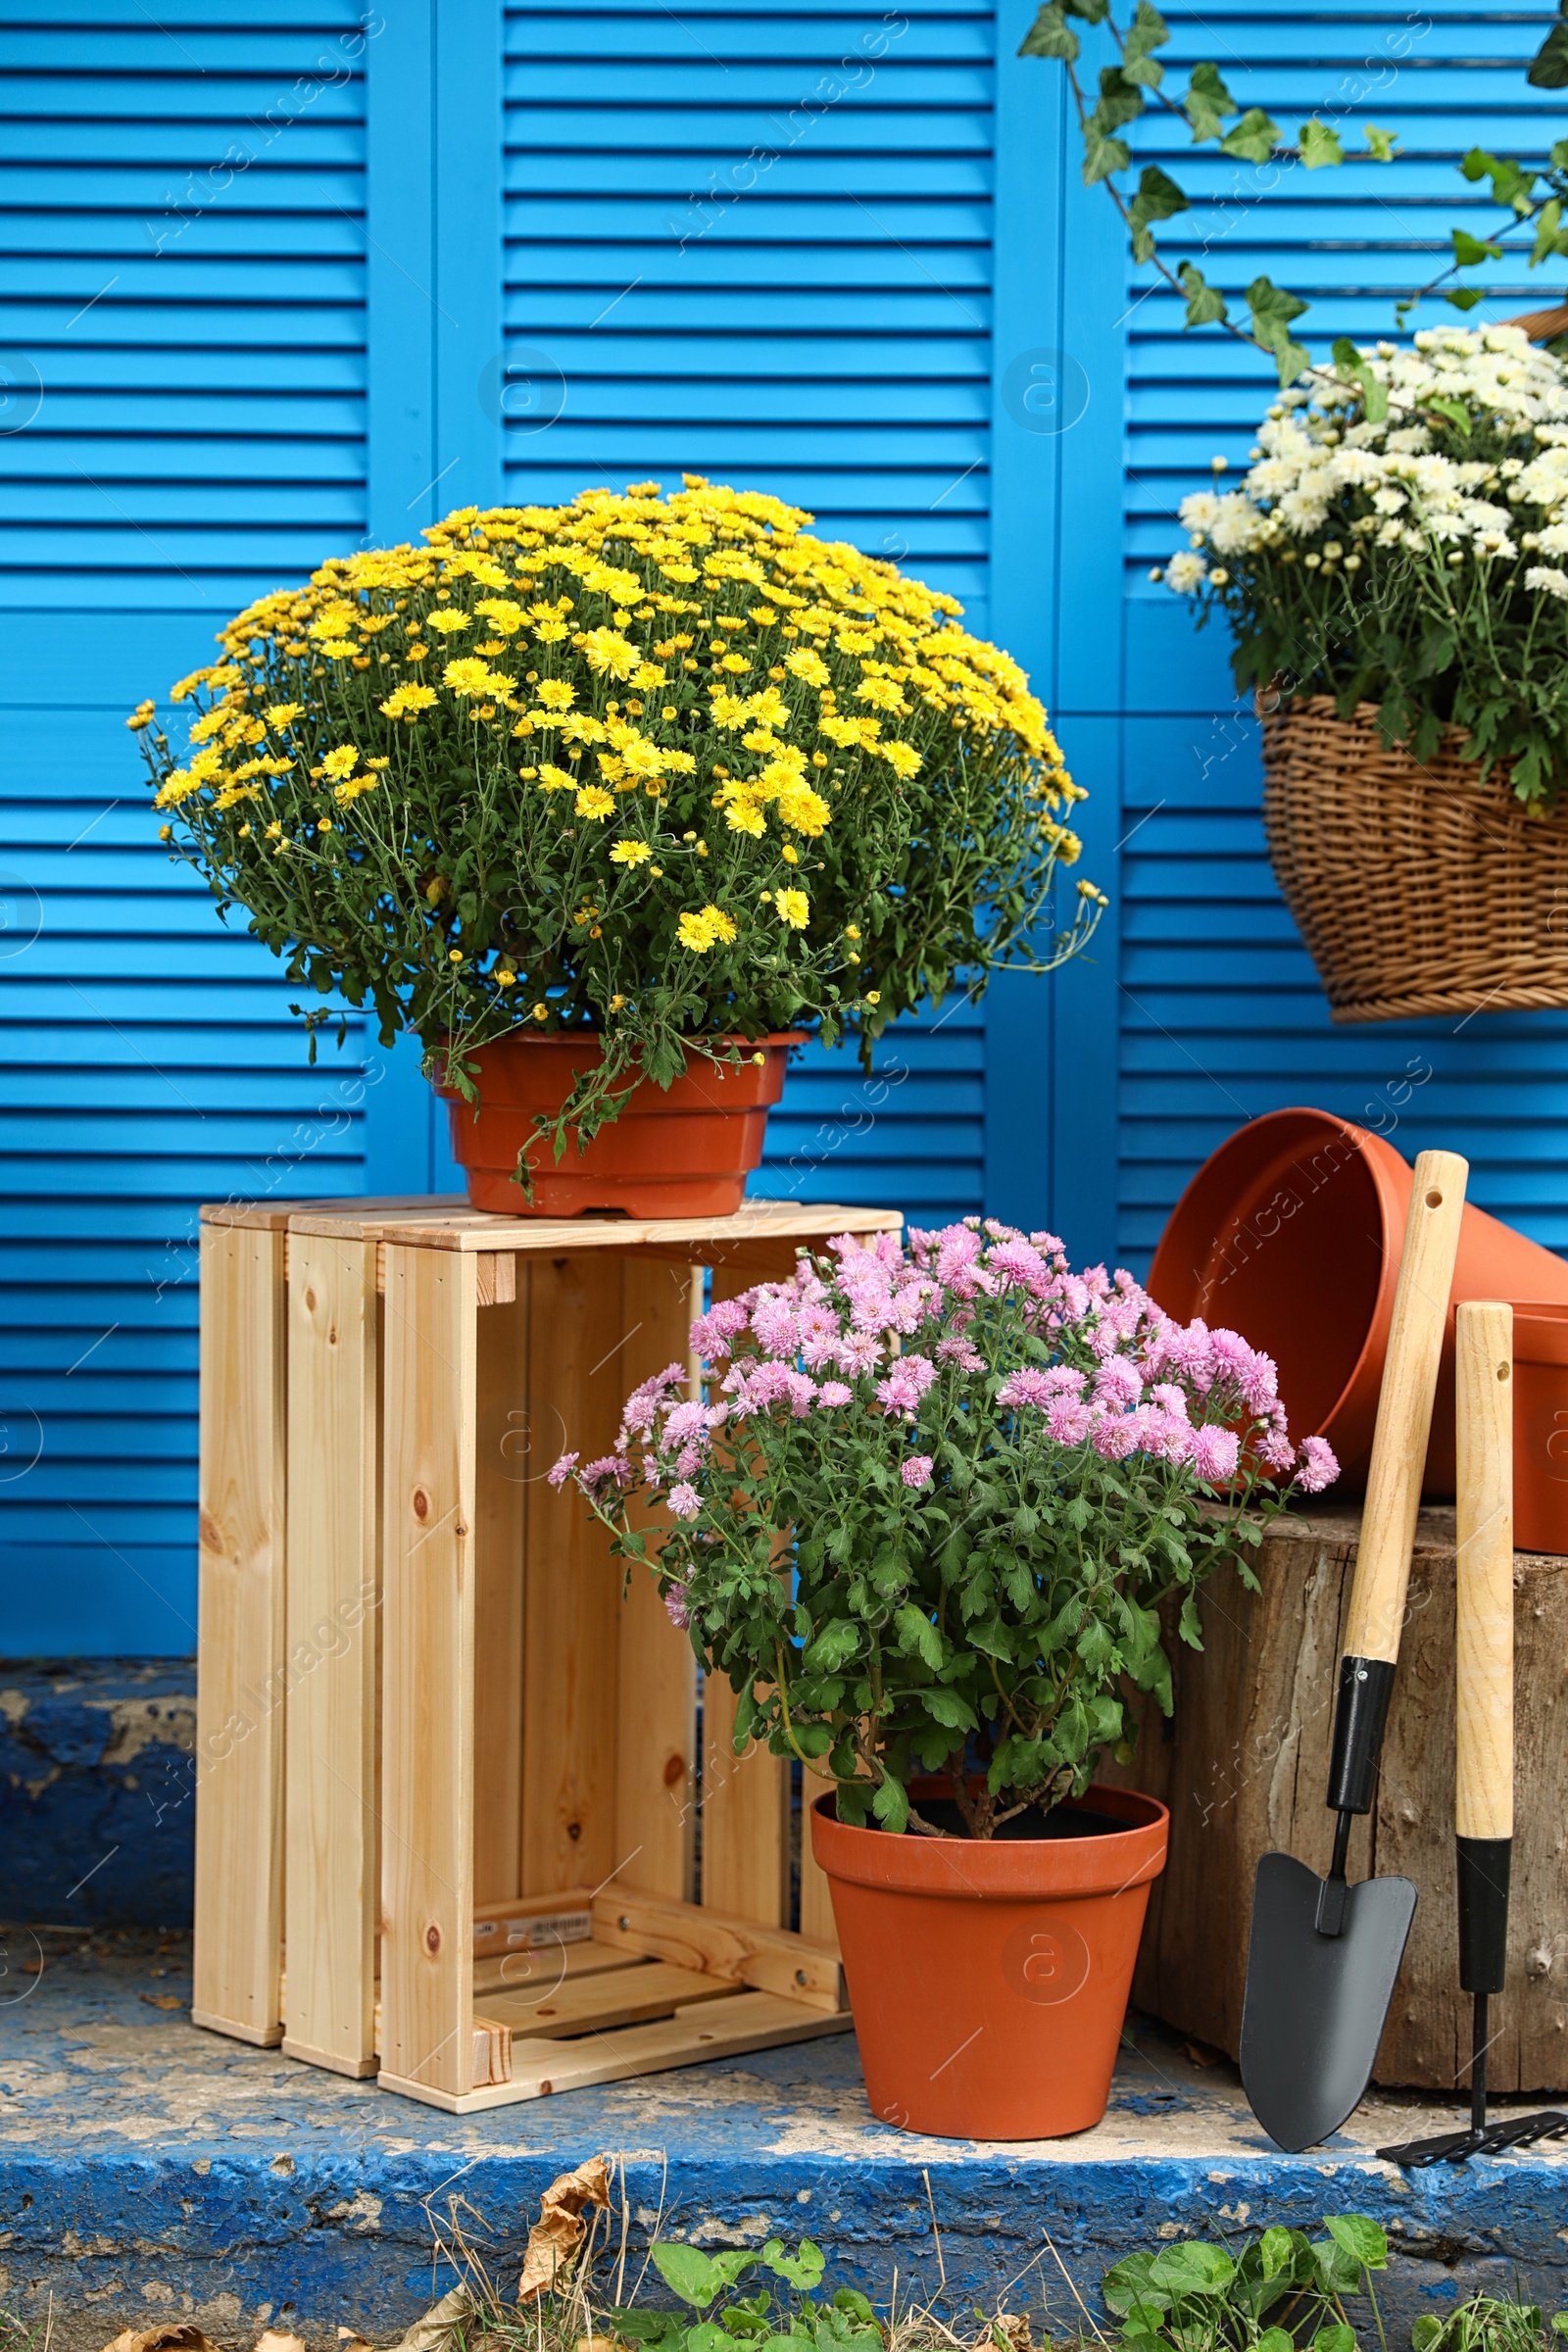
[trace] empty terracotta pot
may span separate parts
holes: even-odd
[[[533,1123],[541,1112],[554,1118],[582,1071],[598,1063],[602,1051],[594,1037],[544,1036],[522,1029],[475,1052],[479,1102],[470,1104],[445,1085],[437,1090],[448,1103],[454,1155],[466,1169],[470,1205],[506,1215],[557,1217],[611,1212],[651,1219],[726,1216],[740,1209],[749,1173],[760,1163],[768,1108],[781,1097],[790,1046],[805,1042],[805,1032],[776,1033],[757,1042],[742,1041],[740,1067],[715,1066],[701,1055],[689,1055],[686,1073],[665,1091],[647,1079],[639,1083],[613,1122],[600,1129],[583,1152],[572,1136],[560,1162]],[[533,1179],[531,1201],[514,1179],[520,1151],[527,1151]]]
[[[1152,1797],[1096,1784],[1079,1802],[1114,1824],[1105,1834],[982,1841],[872,1831],[838,1822],[831,1793],[816,1800],[809,1813],[813,1853],[828,1877],[867,2092],[874,2115],[901,2128],[941,2136],[1001,2140],[1055,2137],[1088,2129],[1103,2115],[1151,1885],[1164,1868],[1169,1813]]]
[[[1232,1327],[1275,1359],[1293,1435],[1323,1434],[1343,1464],[1337,1494],[1364,1488],[1412,1176],[1410,1164],[1384,1139],[1322,1110],[1300,1106],[1267,1114],[1238,1131],[1209,1157],[1183,1193],[1159,1242],[1147,1287],[1172,1316]],[[1568,1263],[1468,1203],[1462,1225],[1426,1468],[1426,1493],[1451,1496],[1454,1477],[1453,1307],[1465,1298],[1533,1299],[1568,1305]]]
[[[1514,1302],[1514,1360],[1513,1430],[1515,1544],[1523,1550],[1568,1554],[1568,1304],[1534,1300]]]

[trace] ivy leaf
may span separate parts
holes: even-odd
[[[1298,134],[1298,143],[1301,161],[1307,171],[1343,164],[1346,159],[1337,131],[1314,117],[1302,123]]]
[[[1122,69],[1126,78],[1147,87],[1158,87],[1163,78],[1163,69],[1152,56],[1153,50],[1167,42],[1171,36],[1166,22],[1150,0],[1138,0],[1134,22],[1128,32],[1123,49]]]
[[[1455,267],[1475,267],[1488,260],[1501,259],[1501,247],[1496,243],[1479,239],[1463,229],[1456,228],[1451,232]]]
[[[1181,104],[1192,127],[1195,144],[1221,136],[1225,117],[1239,113],[1239,108],[1213,63],[1200,63],[1192,70],[1188,87]]]
[[[1444,298],[1447,303],[1463,312],[1471,309],[1484,298],[1485,290],[1479,287],[1467,286],[1446,290]]]
[[[1309,353],[1288,334],[1289,321],[1308,309],[1305,302],[1277,287],[1266,275],[1255,278],[1247,290],[1246,298],[1252,317],[1253,334],[1260,345],[1275,356],[1281,386],[1288,386],[1309,364]]]
[[[1145,101],[1142,89],[1124,74],[1120,66],[1106,66],[1100,71],[1100,98],[1089,123],[1103,136],[1108,136],[1136,119],[1144,111]]]
[[[1191,262],[1184,262],[1176,274],[1187,301],[1186,326],[1193,326],[1221,321],[1227,318],[1227,305],[1221,294],[1207,284],[1200,270]]]
[[[1472,420],[1469,411],[1463,402],[1449,396],[1432,396],[1425,405],[1446,416],[1464,437],[1468,438],[1472,429]]]
[[[1132,226],[1135,261],[1144,262],[1151,258],[1155,248],[1149,223],[1168,219],[1189,209],[1189,200],[1179,186],[1157,166],[1148,166],[1142,172],[1138,190],[1128,211]]]
[[[1366,158],[1375,162],[1386,163],[1395,161],[1399,143],[1397,134],[1382,130],[1369,122],[1364,127],[1367,143]]]
[[[1516,163],[1474,147],[1463,159],[1460,168],[1464,177],[1473,182],[1487,176],[1492,182],[1493,200],[1500,205],[1507,205],[1520,218],[1531,211],[1535,174],[1524,172]]]
[[[1389,409],[1388,387],[1378,378],[1371,362],[1362,355],[1348,338],[1337,338],[1332,348],[1334,362],[1343,376],[1357,383],[1362,391],[1364,414],[1368,422],[1376,423],[1386,419]]]
[[[1529,266],[1533,269],[1548,256],[1560,251],[1561,204],[1554,196],[1543,208],[1538,218],[1536,239]]]
[[[1062,0],[1066,13],[1092,24],[1102,23],[1107,15],[1109,0]]]
[[[1085,150],[1082,173],[1084,184],[1092,185],[1130,166],[1131,151],[1121,139],[1102,137],[1091,122],[1085,128]]]
[[[1234,128],[1220,140],[1220,151],[1236,159],[1260,165],[1267,162],[1281,142],[1279,126],[1261,109],[1251,108],[1247,111]]]
[[[1568,87],[1568,22],[1562,21],[1565,13],[1559,0],[1559,22],[1552,26],[1527,72],[1527,81],[1533,86],[1547,89],[1560,89]]]
[[[1081,45],[1076,34],[1067,24],[1061,0],[1047,0],[1019,47],[1018,56],[1053,58],[1071,64],[1078,59]]]

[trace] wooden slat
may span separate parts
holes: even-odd
[[[384,1318],[384,1550],[383,1659],[382,2082],[452,2101],[472,2085],[473,1738],[477,1396],[475,1270],[471,1259],[394,1246],[389,1250]]]
[[[377,1415],[378,1339],[373,1244],[300,1237],[291,1252],[289,1281],[287,1640],[290,1673],[286,1740],[285,1919],[289,1969],[284,2052],[352,2076],[374,2073],[373,1994],[378,1889],[375,1789],[376,1631],[379,1593]]]
[[[561,1450],[577,1450],[586,1461],[612,1449],[626,1390],[620,1260],[581,1253],[534,1262],[529,1308],[532,1452],[524,1579],[523,1814],[520,1846],[522,1889],[530,1894],[608,1879],[616,1869],[614,1746],[620,1587],[604,1533],[590,1518],[578,1490],[551,1490],[543,1474]]]
[[[482,2000],[482,2022],[504,2024],[516,2036],[553,2038],[610,2030],[670,2014],[683,2005],[737,1996],[737,1984],[668,1963],[645,1960],[615,1972],[596,1974],[551,1986],[487,1993]]]
[[[524,1544],[528,1494],[541,1469],[532,1451],[528,1376],[530,1272],[524,1263],[520,1298],[492,1304],[477,1319],[476,1362],[478,1383],[475,1519],[474,1861],[476,1898],[480,1908],[519,1895],[522,1805]]]
[[[738,1697],[721,1673],[709,1672],[703,1680],[702,1902],[768,1927],[788,1927],[790,1890],[790,1790],[788,1763],[754,1743],[743,1757],[736,1756],[732,1740]],[[714,1268],[710,1286],[713,1301],[733,1297],[751,1287],[745,1276],[726,1268]]]
[[[787,1930],[772,1930],[702,1905],[680,1903],[610,1889],[594,1897],[595,1939],[772,1992],[813,2008],[836,2010],[846,2006],[844,1981],[837,1948],[810,1941]]]
[[[651,1568],[633,1564],[619,1613],[619,1678],[616,1728],[615,1852],[618,1866],[615,1883],[682,1900],[694,1892],[696,1729],[696,1661],[689,1638],[670,1622]],[[618,1361],[622,1393],[675,1361],[688,1366],[688,1394],[695,1394],[688,1330],[701,1302],[700,1277],[673,1263],[628,1259],[623,1274],[623,1312],[629,1338]],[[657,1525],[662,1514],[642,1509],[639,1523]]]
[[[705,2003],[677,2013],[673,2018],[564,2043],[538,2038],[512,2041],[510,2082],[458,2098],[432,2092],[416,2082],[382,2083],[451,2112],[471,2113],[597,2083],[624,2080],[850,2030],[850,2014],[815,2012],[767,1993],[748,1992],[716,2005]]]
[[[478,1959],[474,1963],[473,1979],[475,1995],[514,1991],[538,1993],[546,1987],[636,1964],[643,1955],[628,1949],[614,1949],[595,1940],[530,1950],[514,1950],[490,1960]]]
[[[729,1251],[794,1240],[819,1240],[840,1232],[868,1233],[901,1230],[902,1218],[898,1211],[864,1207],[762,1201],[747,1204],[732,1217],[647,1220],[585,1217],[573,1219],[513,1218],[433,1200],[424,1203],[342,1200],[280,1205],[271,1215],[287,1212],[291,1230],[393,1238],[405,1244],[464,1253],[505,1250],[544,1255],[605,1250],[621,1253],[644,1246],[666,1250],[685,1244],[699,1246],[704,1262],[725,1263]],[[793,1251],[786,1252],[784,1270],[793,1265]],[[216,1221],[222,1210],[202,1211]]]
[[[280,2040],[279,1976],[282,1924],[282,1783],[286,1664],[284,1603],[286,1304],[282,1233],[206,1227],[201,1240],[200,1454],[195,1944],[192,2015],[196,2023],[268,2046]]]
[[[817,1863],[812,1850],[809,1810],[816,1797],[826,1792],[826,1785],[803,1770],[800,1871],[800,1934],[837,1949],[838,1937],[828,1879]]]

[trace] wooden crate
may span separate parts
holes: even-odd
[[[1172,1641],[1175,1715],[1168,1727],[1150,1719],[1133,1762],[1104,1776],[1160,1796],[1172,1809],[1168,1868],[1152,1890],[1133,1992],[1134,2003],[1235,2057],[1238,2051],[1253,1874],[1260,1853],[1277,1847],[1326,1871],[1335,1822],[1324,1801],[1338,1669],[1358,1536],[1357,1510],[1326,1502],[1270,1531],[1258,1561],[1262,1592],[1250,1594],[1226,1570],[1200,1592],[1201,1654]],[[1420,1513],[1403,1634],[1375,1807],[1351,1834],[1350,1877],[1373,1871],[1408,1876],[1419,1888],[1414,1924],[1373,2075],[1379,2084],[1453,2091],[1468,2076],[1472,2002],[1458,1987],[1454,1831],[1454,1540],[1452,1507],[1432,1506]],[[1488,2076],[1495,2092],[1568,2091],[1568,1887],[1563,1868],[1568,1774],[1563,1709],[1568,1692],[1568,1558],[1517,1553],[1515,1568],[1516,1812],[1505,1993],[1494,2000]]]
[[[760,1750],[735,1759],[728,1685],[707,1685],[699,1792],[697,1676],[688,1641],[671,1626],[647,1574],[623,1583],[575,1491],[553,1492],[544,1475],[562,1450],[608,1451],[630,1387],[687,1352],[707,1267],[717,1298],[792,1271],[798,1248],[841,1231],[897,1231],[896,1212],[760,1202],[726,1220],[552,1222],[486,1215],[451,1199],[213,1205],[203,1210],[195,2019],[199,2024],[461,2113],[848,2028],[827,1886],[802,1843],[798,1928],[792,1929],[788,1766]]]

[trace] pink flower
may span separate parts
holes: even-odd
[[[765,1294],[754,1307],[751,1316],[751,1330],[759,1345],[768,1356],[793,1359],[800,1348],[800,1326],[793,1302],[786,1297]]]
[[[1287,1474],[1296,1466],[1296,1449],[1286,1431],[1282,1429],[1273,1429],[1260,1445],[1257,1451],[1265,1467],[1276,1474]]]
[[[1123,1407],[1137,1404],[1142,1397],[1144,1385],[1142,1378],[1131,1362],[1125,1356],[1115,1355],[1102,1362],[1095,1378],[1094,1393],[1097,1401],[1112,1406]]]
[[[870,1334],[852,1333],[839,1348],[837,1358],[838,1368],[843,1373],[853,1378],[868,1373],[883,1359],[883,1348]]]
[[[1333,1450],[1322,1437],[1313,1434],[1302,1441],[1300,1448],[1301,1467],[1298,1483],[1305,1493],[1321,1492],[1338,1477],[1340,1466]]]
[[[938,1342],[935,1351],[938,1360],[955,1364],[962,1371],[972,1373],[984,1371],[984,1359],[963,1337],[951,1334]]]
[[[841,1406],[853,1400],[853,1389],[841,1382],[831,1380],[821,1384],[816,1400],[823,1406],[832,1407]]]
[[[796,1419],[803,1419],[818,1395],[817,1384],[797,1370],[791,1369],[787,1376],[786,1394],[791,1404],[793,1414]]]
[[[902,1463],[900,1474],[903,1485],[909,1489],[923,1489],[931,1483],[933,1471],[933,1457],[926,1455],[907,1456]]]
[[[670,1511],[679,1519],[690,1520],[697,1516],[701,1507],[701,1497],[696,1488],[687,1481],[682,1481],[671,1488],[667,1500]]]
[[[998,1393],[998,1404],[1009,1410],[1025,1405],[1044,1410],[1049,1407],[1058,1391],[1049,1374],[1026,1366],[1010,1374]]]
[[[633,1477],[632,1466],[623,1454],[612,1454],[589,1463],[581,1473],[581,1480],[585,1487],[591,1487],[611,1479],[624,1490],[631,1485]]]
[[[1012,1236],[999,1242],[991,1250],[987,1261],[989,1268],[1005,1282],[1023,1287],[1036,1296],[1042,1295],[1049,1279],[1049,1271],[1038,1250],[1019,1236]]]
[[[547,1482],[553,1489],[560,1490],[569,1478],[579,1458],[579,1454],[575,1451],[563,1454],[556,1462],[547,1474]]]
[[[705,1314],[694,1321],[689,1331],[692,1348],[705,1361],[718,1360],[730,1353],[730,1342],[747,1328],[749,1316],[748,1294],[746,1298],[718,1301]]]
[[[679,1630],[685,1631],[690,1625],[690,1609],[688,1597],[683,1588],[673,1584],[663,1594],[663,1604],[672,1624]]]
[[[1113,1461],[1123,1460],[1135,1449],[1139,1433],[1131,1416],[1108,1415],[1099,1421],[1093,1433],[1093,1447],[1102,1458]]]
[[[1046,1418],[1049,1434],[1056,1443],[1070,1446],[1080,1444],[1088,1435],[1095,1420],[1091,1408],[1083,1401],[1058,1393],[1049,1405]]]
[[[1193,1438],[1192,1465],[1197,1478],[1208,1484],[1224,1484],[1234,1477],[1239,1459],[1240,1442],[1237,1433],[1217,1425],[1206,1424],[1195,1430]]]
[[[920,1402],[921,1390],[902,1363],[896,1363],[888,1377],[876,1384],[875,1394],[885,1413],[913,1412]]]

